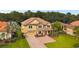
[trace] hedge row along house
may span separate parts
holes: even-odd
[[[32,17],[28,19],[27,19],[21,23],[22,25],[21,24],[21,29],[22,33],[26,34],[27,35],[38,36],[42,36],[47,35],[52,31],[51,24],[50,22],[46,21],[43,19],[36,17]]]

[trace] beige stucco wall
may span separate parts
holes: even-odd
[[[11,33],[4,32],[0,32],[0,38],[1,40],[6,39],[10,39],[12,35],[11,34]],[[1,35],[4,33],[4,36]]]
[[[66,29],[66,33],[72,35],[73,35],[73,29],[67,28]]]
[[[26,26],[22,25],[21,24],[21,29],[22,33],[26,33],[32,31],[36,31],[37,30],[36,27],[37,29],[36,25],[32,25],[32,29],[29,29],[29,25]]]
[[[47,30],[51,30],[51,24],[50,23],[45,26],[42,25],[44,24],[39,24],[39,22],[36,20],[35,20],[32,22],[30,23],[33,24],[38,24],[40,25],[33,25],[32,24],[32,28],[30,30],[29,25],[23,25],[22,23],[21,28],[22,33],[26,33],[28,35],[34,35],[40,30],[44,30],[42,29]],[[38,26],[41,25],[42,26],[44,27],[42,28],[38,28]],[[49,24],[50,28],[46,26],[48,26]],[[44,31],[43,34],[45,34]]]
[[[35,36],[36,32],[37,31],[30,31],[32,32],[27,32],[27,34],[25,35]]]

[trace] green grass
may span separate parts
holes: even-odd
[[[2,48],[29,48],[28,41],[27,43],[26,39],[19,39],[17,40],[15,41],[17,42],[7,44],[2,46],[0,46]]]
[[[45,45],[49,48],[73,48],[73,45],[77,43],[79,43],[79,39],[75,37],[68,35],[58,35],[60,36],[53,38],[57,41],[56,42],[48,43]]]

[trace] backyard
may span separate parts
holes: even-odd
[[[62,35],[58,35],[60,36],[53,38],[57,41],[56,42],[44,44],[49,48],[72,48],[78,46],[79,48],[78,44],[79,46],[79,39],[76,37],[71,36],[66,34]]]

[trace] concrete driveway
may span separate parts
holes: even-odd
[[[43,44],[51,42],[55,42],[56,41],[48,36],[40,37],[29,36],[25,36],[27,41],[28,41],[29,44],[31,48],[45,48],[47,47]]]
[[[47,43],[53,42],[57,41],[52,38],[46,35],[47,36],[41,37],[37,37],[36,39],[40,41],[40,42],[44,44]]]

